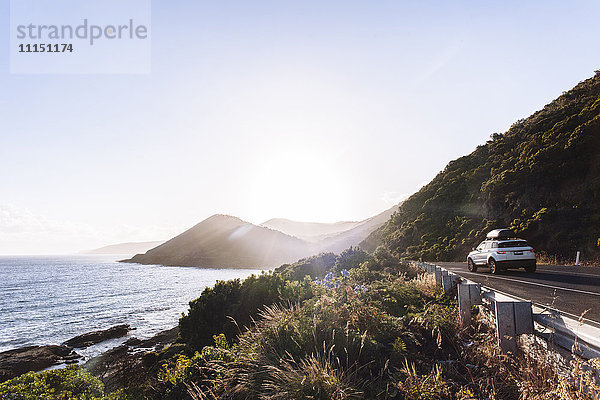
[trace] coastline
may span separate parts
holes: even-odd
[[[145,354],[162,350],[177,341],[179,330],[178,326],[163,330],[148,339],[140,339],[128,334],[133,330],[127,325],[117,325],[101,331],[93,331],[74,337],[59,345],[25,346],[5,351],[0,353],[0,383],[31,371],[38,372],[51,369],[63,368],[69,365],[78,364],[96,376],[105,376],[114,374],[113,368],[120,362],[132,362],[141,360]],[[105,344],[104,350],[94,356],[86,356],[84,351],[90,347]]]
[[[27,373],[61,369],[77,365],[104,381],[123,373],[123,366],[135,365],[144,371],[155,355],[178,340],[178,320],[189,307],[189,302],[199,297],[206,287],[212,287],[217,281],[244,278],[251,274],[260,274],[262,270],[254,268],[212,268],[159,265],[144,265],[136,263],[120,263],[114,256],[100,255],[72,256],[29,256],[0,258],[0,272],[12,278],[0,283],[0,288],[5,296],[15,292],[10,299],[5,298],[7,306],[0,318],[0,323],[7,330],[2,336],[4,346],[0,352],[0,383]],[[49,310],[41,315],[40,305]]]
[[[48,256],[0,257],[0,275],[5,279],[0,279],[0,327],[0,353],[30,346],[60,345],[79,335],[121,324],[130,324],[137,332],[129,334],[142,339],[147,339],[178,324],[179,317],[189,309],[189,302],[199,297],[205,288],[213,286],[217,281],[244,278],[251,274],[260,274],[260,270],[252,269],[206,268],[118,263],[114,256]],[[123,343],[119,338],[90,347],[78,353],[88,359]]]

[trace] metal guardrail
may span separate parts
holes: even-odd
[[[429,273],[435,274],[437,284],[443,288],[446,293],[451,292],[456,286],[457,290],[460,320],[462,324],[470,323],[472,305],[483,304],[494,313],[498,343],[503,351],[510,352],[516,349],[516,337],[523,333],[535,334],[580,356],[587,359],[600,357],[600,324],[581,318],[577,318],[569,314],[513,296],[501,292],[469,280],[461,276],[436,265],[422,262],[410,261],[415,265]]]
[[[537,305],[533,305],[533,309],[534,321],[542,327],[550,330],[549,340],[564,348],[570,350],[586,359],[596,358],[600,357],[600,328],[572,318],[559,311],[541,307]]]

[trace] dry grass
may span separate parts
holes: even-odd
[[[434,291],[435,290],[439,290],[436,285],[435,275],[427,273],[420,273],[416,278],[412,279],[412,281],[416,287],[424,292]]]
[[[589,397],[594,400],[600,400],[600,360],[598,358],[586,361],[585,362],[578,358],[571,362],[571,368],[574,387],[581,392],[587,393]]]
[[[539,265],[549,265],[570,266],[574,266],[576,259],[566,259],[558,257],[555,255],[550,255],[541,251],[540,253],[536,253],[536,260]],[[600,260],[585,260],[581,259],[579,265],[579,266],[588,267],[600,267]]]
[[[600,400],[600,360],[585,361],[573,354],[570,362],[555,352],[547,342],[532,336],[521,336],[518,354],[511,357],[501,353],[497,345],[494,329],[486,318],[479,317],[472,326],[460,333],[462,342],[469,344],[463,347],[463,366],[469,364],[475,368],[467,368],[471,381],[471,389],[479,394],[479,398],[487,398],[494,400]]]
[[[298,305],[290,305],[286,307],[275,305],[264,309],[254,327],[241,336],[236,360],[232,362],[224,362],[214,361],[208,364],[213,378],[211,388],[201,388],[195,385],[188,386],[188,393],[193,399],[212,400],[223,398],[232,399],[283,400],[321,399],[342,400],[363,399],[363,394],[359,388],[364,383],[357,374],[361,368],[357,361],[349,360],[352,356],[350,349],[346,348],[342,350],[348,357],[342,360],[334,354],[335,330],[331,339],[327,341],[320,341],[316,325],[312,325],[312,350],[299,357],[291,354],[286,350],[302,346],[288,333],[301,331]]]
[[[317,354],[309,356],[298,363],[291,359],[286,360],[279,366],[270,368],[269,375],[263,384],[265,394],[261,396],[261,400],[290,400],[295,399],[300,400],[308,398],[324,398],[334,400],[341,400],[362,399],[362,392],[353,388],[357,383],[353,373],[340,367],[330,356]]]

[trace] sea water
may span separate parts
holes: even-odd
[[[213,269],[120,263],[116,261],[127,256],[76,255],[72,256],[0,256],[0,352],[29,345],[59,344],[75,336],[121,324],[129,324],[134,329],[129,335],[141,338],[148,338],[161,331],[175,326],[182,313],[188,311],[188,303],[199,296],[205,287],[214,285],[217,280],[244,278],[260,270],[236,269]],[[91,353],[97,353],[103,349],[97,345]]]

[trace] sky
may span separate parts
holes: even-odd
[[[418,190],[456,157],[470,153],[494,132],[502,132],[600,69],[599,1],[311,1],[152,1],[150,73],[139,74],[11,74],[9,52],[10,1],[0,0],[0,137],[0,254],[43,254],[66,253],[122,242],[168,239],[213,214],[231,214],[257,224],[276,217],[323,222],[364,219],[381,212]]]

